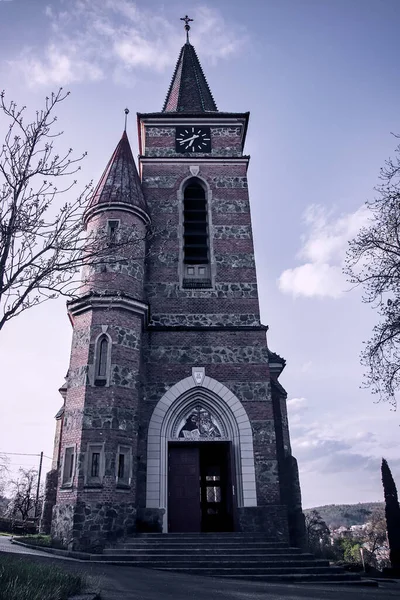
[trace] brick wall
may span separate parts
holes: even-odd
[[[143,320],[142,316],[115,305],[121,294],[135,300],[143,301],[144,243],[140,242],[137,256],[130,255],[125,248],[116,250],[118,261],[114,261],[115,256],[102,268],[86,269],[85,296],[79,301],[84,304],[88,297],[86,311],[74,313],[74,301],[70,305],[74,328],[67,384],[61,448],[61,456],[65,457],[65,449],[73,445],[76,450],[76,465],[72,481],[64,484],[61,469],[52,527],[53,536],[70,548],[98,550],[107,542],[134,529],[136,517],[136,467],[139,400],[139,380],[140,374]],[[97,385],[94,371],[96,358],[96,340],[105,333],[109,338],[111,346],[107,383],[103,386]],[[108,219],[120,219],[123,226],[138,229],[143,240],[144,227],[141,221],[133,215],[119,211],[112,211],[94,217],[89,224],[89,231],[104,228]],[[129,447],[132,458],[132,477],[128,485],[116,485],[117,455],[119,445]],[[90,443],[103,445],[101,478],[93,483],[88,477],[88,447]],[[125,268],[132,260],[140,264],[140,269],[131,271]],[[103,303],[92,308],[93,297],[103,299]],[[115,268],[115,264],[121,264],[121,268]]]
[[[247,178],[247,163],[234,160],[241,155],[242,127],[212,127],[212,151],[210,157],[227,156],[224,162],[196,162],[197,152],[190,156],[175,154],[174,128],[147,127],[146,129],[146,157],[186,157],[181,162],[169,161],[161,162],[143,161],[141,168],[145,196],[153,224],[159,228],[168,223],[168,238],[154,241],[153,246],[156,250],[148,261],[145,288],[150,311],[150,322],[143,340],[143,370],[144,378],[141,414],[141,432],[139,450],[141,456],[139,494],[142,506],[145,498],[146,436],[149,420],[157,402],[168,388],[189,375],[192,366],[205,366],[207,375],[223,383],[236,394],[247,412],[253,431],[253,437],[258,501],[260,505],[279,504],[280,498],[274,420],[270,388],[266,339],[260,323]],[[190,169],[193,165],[199,167],[198,175],[208,188],[209,230],[213,270],[212,289],[183,289],[178,283],[182,259],[180,239],[182,235],[182,200],[181,183],[191,175]]]
[[[83,295],[110,299],[108,306],[93,308],[88,300],[86,311],[75,313],[71,304],[74,327],[61,448],[62,457],[67,446],[76,445],[77,467],[71,486],[63,486],[61,472],[53,521],[53,534],[69,547],[98,550],[115,537],[134,530],[136,518],[142,530],[161,530],[162,511],[146,509],[147,433],[152,413],[158,401],[169,388],[190,375],[192,366],[205,366],[206,374],[225,385],[240,399],[252,426],[258,507],[240,511],[240,526],[244,529],[277,532],[285,538],[288,530],[286,504],[298,514],[299,489],[291,459],[285,402],[282,398],[273,406],[265,331],[260,321],[247,177],[247,159],[242,157],[244,126],[239,120],[230,126],[216,124],[212,128],[212,152],[207,156],[194,153],[190,156],[175,154],[174,128],[146,125],[145,130],[145,154],[140,164],[144,193],[155,234],[145,249],[140,241],[135,252],[122,252],[118,258],[85,270]],[[198,174],[207,190],[211,269],[211,288],[182,288],[182,183],[192,176],[192,166],[198,167]],[[105,330],[112,342],[109,380],[104,387],[94,386],[95,342]],[[104,231],[108,219],[119,219],[125,231],[135,230],[141,240],[145,232],[143,222],[134,215],[113,210],[93,217],[88,224],[89,232]],[[104,443],[104,476],[100,486],[87,486],[85,471],[87,445],[91,443]],[[133,476],[130,485],[120,490],[116,485],[116,456],[119,443],[131,447]],[[148,321],[113,302],[112,296],[132,298],[148,304]]]

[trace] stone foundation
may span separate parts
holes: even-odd
[[[134,503],[123,503],[99,502],[91,503],[79,502],[75,504],[59,504],[55,506],[53,513],[52,538],[62,545],[70,550],[91,552],[92,553],[101,552],[104,547],[120,538],[134,533],[136,528],[136,508]]]
[[[136,529],[137,532],[150,533],[162,533],[163,529],[163,516],[165,512],[165,509],[149,508],[138,508],[137,512]]]
[[[280,505],[265,505],[267,506],[249,507],[244,507],[238,508],[238,519],[240,531],[245,532],[264,532],[268,538],[272,538],[277,541],[285,542],[289,541],[288,521],[287,510],[286,506]]]
[[[55,469],[48,472],[46,476],[44,500],[43,505],[42,512],[39,529],[40,533],[45,534],[50,534],[51,530],[52,516],[53,508],[56,503],[58,479],[58,470]]]
[[[307,540],[305,523],[305,519],[302,510],[301,495],[299,477],[298,467],[296,458],[292,456],[288,456],[285,462],[286,474],[289,489],[288,498],[288,516],[290,541],[291,545],[305,549],[307,548]]]

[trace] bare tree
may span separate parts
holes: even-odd
[[[363,529],[353,534],[353,538],[361,543],[364,551],[364,559],[367,564],[376,568],[380,568],[387,565],[389,554],[389,548],[387,538],[387,528],[385,516],[385,512],[383,508],[378,508],[373,511]]]
[[[118,248],[129,246],[129,256],[143,258],[143,236],[133,229],[121,231],[118,237],[111,240],[105,231],[86,236],[84,226],[83,215],[91,185],[87,185],[81,193],[71,201],[64,202],[62,198],[71,197],[77,181],[70,178],[78,172],[85,154],[78,158],[72,158],[72,148],[62,155],[58,154],[53,143],[62,133],[53,132],[55,121],[54,110],[69,95],[61,90],[46,99],[44,108],[36,113],[36,118],[26,125],[24,119],[25,107],[19,109],[14,102],[6,103],[4,91],[0,96],[0,113],[10,121],[9,128],[3,145],[0,149],[0,331],[6,322],[33,306],[61,295],[73,298],[79,291],[79,274],[83,266],[118,260]],[[67,183],[58,187],[57,181],[65,178]]]
[[[0,495],[1,497],[4,493],[6,487],[9,474],[9,459],[6,454],[0,452]]]
[[[320,514],[317,510],[313,509],[305,513],[305,524],[307,540],[307,544],[309,548],[315,550],[328,543],[330,535],[330,531],[326,523],[322,518]]]
[[[20,468],[19,471],[18,477],[10,482],[10,503],[8,509],[8,515],[14,519],[18,519],[25,521],[30,517],[34,517],[38,476],[37,470],[33,468],[29,469]]]
[[[362,534],[364,543],[366,543],[369,551],[373,554],[380,548],[387,545],[387,530],[384,509],[380,509],[374,511],[368,521]]]
[[[346,260],[345,272],[351,283],[363,288],[363,302],[372,304],[380,316],[380,321],[373,329],[372,336],[366,344],[361,354],[361,362],[366,368],[364,384],[382,400],[386,400],[396,406],[396,394],[400,386],[400,145],[395,150],[395,158],[387,160],[380,172],[381,183],[376,189],[378,196],[373,202],[366,202],[370,212],[370,221],[349,244]]]

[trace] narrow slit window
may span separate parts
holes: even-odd
[[[72,451],[69,456],[68,475],[68,479],[72,481],[73,473],[74,458],[74,454]]]
[[[105,469],[105,461],[104,444],[88,443],[86,452],[85,467],[85,473],[84,484],[89,487],[93,486],[97,487],[102,486]]]
[[[66,447],[64,453],[64,462],[62,478],[62,485],[66,485],[68,486],[72,485],[74,472],[75,460],[75,447]]]
[[[108,345],[108,341],[106,337],[100,340],[99,351],[98,370],[97,375],[98,377],[105,378],[107,373],[107,363]]]
[[[125,454],[121,454],[120,452],[119,456],[118,465],[118,479],[124,479],[125,467]]]
[[[114,245],[117,241],[117,233],[119,226],[119,221],[115,220],[111,220],[109,221],[108,222],[108,232],[107,230],[108,237],[108,241],[110,245]]]
[[[108,378],[109,373],[110,357],[110,340],[107,335],[104,334],[97,340],[95,354],[94,384],[98,386],[106,386]]]
[[[131,472],[132,468],[132,452],[130,447],[128,446],[119,445],[117,449],[116,458],[116,465],[115,469],[116,481],[117,487],[126,488],[130,487],[132,474]]]
[[[100,471],[100,453],[98,452],[93,452],[91,458],[91,477],[94,478],[99,477]]]

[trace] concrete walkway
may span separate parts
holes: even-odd
[[[317,585],[299,584],[295,585],[225,580],[169,573],[132,567],[104,565],[51,556],[43,552],[11,544],[8,538],[0,536],[0,552],[10,552],[30,560],[55,564],[69,570],[86,574],[97,588],[101,590],[102,600],[385,600],[400,599],[400,583],[384,583],[378,588],[337,585]]]

